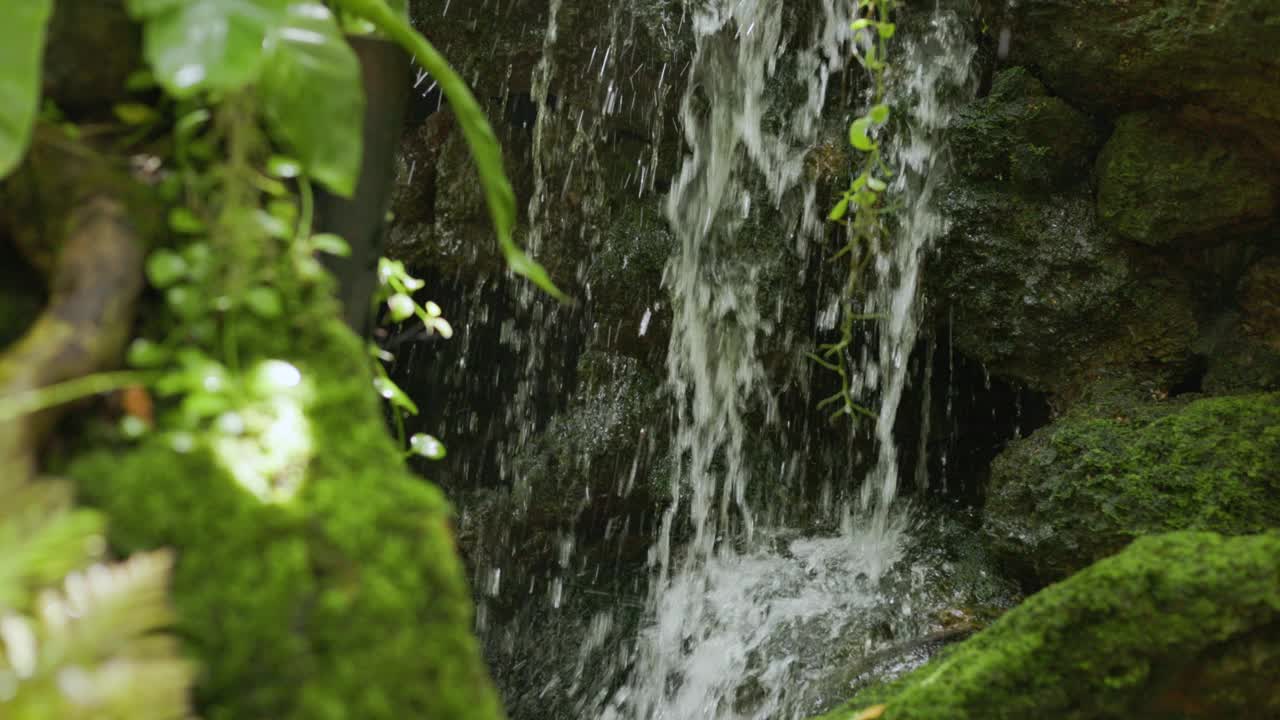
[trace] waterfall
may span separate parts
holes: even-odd
[[[890,86],[892,106],[909,113],[905,122],[896,123],[889,149],[890,164],[898,170],[889,195],[904,205],[884,247],[876,248],[874,268],[877,278],[870,300],[870,313],[880,318],[875,358],[863,369],[871,387],[879,390],[875,428],[877,458],[873,473],[862,483],[859,509],[869,514],[872,537],[888,544],[903,528],[904,517],[892,515],[900,478],[899,451],[893,432],[909,375],[908,359],[920,336],[920,287],[925,259],[934,241],[945,232],[945,219],[937,209],[934,194],[947,173],[947,154],[942,135],[954,112],[955,95],[970,88],[974,47],[968,40],[963,23],[953,10],[939,5],[930,16],[921,33],[902,37],[892,63],[899,69]]]
[[[921,270],[927,250],[944,228],[932,196],[946,165],[940,133],[950,117],[946,94],[966,85],[972,52],[956,14],[938,8],[919,35],[900,40],[891,101],[910,115],[896,125],[889,156],[899,171],[892,192],[904,205],[885,248],[877,248],[875,292],[867,302],[883,319],[876,334],[878,345],[860,370],[864,386],[878,394],[877,464],[861,484],[858,506],[847,505],[843,534],[834,538],[804,539],[782,528],[759,528],[746,491],[752,479],[744,451],[753,434],[769,430],[748,423],[775,415],[759,350],[770,329],[758,290],[760,267],[735,249],[735,240],[755,201],[781,205],[802,182],[804,150],[813,142],[830,75],[841,68],[848,49],[849,1],[822,0],[823,26],[795,64],[808,98],[779,132],[766,130],[770,83],[790,46],[782,33],[783,0],[687,0],[696,42],[680,117],[690,151],[666,201],[666,214],[680,244],[664,275],[676,315],[668,355],[668,386],[675,403],[676,479],[651,560],[655,570],[649,597],[649,621],[638,641],[631,677],[609,700],[599,715],[610,720],[804,717],[804,694],[793,691],[809,671],[785,638],[806,637],[820,644],[842,636],[884,599],[874,588],[883,573],[901,558],[906,516],[893,512],[900,470],[893,429],[908,377],[907,359],[919,335]],[[816,239],[821,215],[811,206],[799,235]],[[685,522],[687,541],[677,549],[675,528]]]

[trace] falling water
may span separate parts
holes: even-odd
[[[823,1],[824,27],[797,65],[805,80],[807,101],[781,134],[765,131],[768,87],[788,46],[781,29],[782,0],[689,0],[696,47],[680,115],[690,152],[667,200],[666,213],[680,243],[664,277],[676,312],[668,359],[668,385],[675,400],[677,477],[652,557],[655,573],[649,600],[650,622],[639,639],[631,680],[612,696],[603,712],[604,718],[771,718],[804,716],[803,694],[791,691],[809,670],[784,637],[805,636],[820,644],[841,638],[879,603],[901,602],[910,615],[905,596],[888,600],[874,589],[884,573],[902,558],[906,518],[891,511],[898,484],[898,450],[892,432],[908,377],[907,358],[920,333],[919,288],[925,252],[944,228],[931,197],[945,167],[939,133],[949,120],[945,94],[966,85],[972,52],[955,13],[936,10],[921,35],[902,39],[892,101],[910,112],[900,124],[889,155],[900,169],[892,192],[905,204],[889,243],[878,251],[873,311],[883,315],[877,349],[861,371],[868,389],[878,391],[877,463],[862,485],[858,508],[849,507],[841,537],[803,540],[780,528],[759,528],[745,491],[752,480],[743,450],[752,437],[747,418],[772,417],[772,402],[758,348],[769,328],[758,295],[760,268],[733,251],[737,233],[751,212],[752,192],[762,180],[768,201],[780,205],[802,181],[803,148],[812,141],[831,73],[840,69],[849,38],[845,0]],[[673,548],[679,523],[688,523],[684,547]],[[801,233],[815,228],[812,211]]]
[[[889,149],[891,164],[899,170],[889,192],[905,206],[897,215],[897,224],[885,247],[876,248],[875,270],[878,280],[871,298],[871,313],[881,318],[878,328],[878,345],[874,363],[865,370],[875,379],[870,386],[880,388],[875,435],[878,456],[874,471],[861,485],[860,509],[870,513],[872,534],[889,542],[901,530],[903,517],[892,516],[900,478],[899,449],[893,433],[909,375],[908,358],[921,333],[920,287],[926,256],[933,243],[947,229],[933,197],[947,170],[947,154],[942,134],[952,117],[957,93],[970,88],[974,47],[968,40],[964,25],[954,10],[938,8],[929,19],[923,33],[903,38],[894,63],[899,72],[891,88],[893,106],[908,110],[907,122],[898,124]]]

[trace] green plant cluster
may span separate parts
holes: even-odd
[[[471,600],[453,543],[452,511],[440,490],[411,474],[386,429],[380,402],[368,389],[369,371],[363,345],[339,320],[335,301],[324,299],[329,318],[285,335],[276,323],[249,316],[242,331],[251,338],[245,360],[252,366],[286,353],[314,388],[306,403],[309,436],[316,451],[306,464],[295,492],[287,501],[264,502],[246,489],[214,445],[185,445],[159,433],[78,454],[62,472],[77,483],[85,500],[112,518],[111,542],[125,552],[167,545],[182,550],[172,583],[178,630],[206,667],[194,697],[205,720],[256,718],[311,720],[430,718],[494,720],[502,715],[472,632]]]
[[[849,131],[850,145],[861,154],[859,170],[841,199],[829,214],[829,220],[840,223],[846,228],[846,242],[832,259],[848,257],[848,270],[841,295],[840,339],[819,346],[819,352],[810,354],[811,359],[836,374],[840,380],[840,391],[818,403],[819,409],[835,406],[831,420],[848,415],[860,414],[874,419],[876,415],[853,399],[850,352],[855,338],[855,323],[871,317],[855,312],[856,290],[878,239],[884,232],[884,214],[888,211],[884,198],[893,171],[882,156],[882,144],[873,137],[874,130],[885,125],[891,116],[887,100],[888,43],[897,31],[891,17],[895,0],[858,0],[859,17],[850,27],[857,34],[855,42],[865,49],[855,57],[872,78],[870,110],[852,122]]]

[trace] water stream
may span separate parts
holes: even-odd
[[[877,248],[875,294],[868,299],[871,313],[881,315],[876,352],[867,354],[860,375],[865,388],[878,396],[874,471],[861,480],[858,506],[847,505],[841,536],[791,539],[784,528],[759,529],[745,491],[751,481],[743,446],[768,427],[748,427],[748,402],[757,402],[767,423],[771,398],[758,352],[764,324],[758,294],[760,270],[731,249],[754,197],[779,205],[801,181],[804,149],[813,142],[816,116],[824,106],[830,74],[842,68],[848,37],[848,2],[825,1],[821,27],[798,65],[808,97],[782,134],[765,130],[768,85],[789,45],[780,34],[782,0],[724,0],[692,4],[696,45],[680,119],[691,151],[667,200],[666,213],[680,243],[665,276],[676,314],[668,358],[668,384],[676,405],[675,447],[679,464],[653,558],[655,573],[649,597],[650,622],[641,633],[632,675],[604,708],[603,718],[801,718],[807,710],[804,693],[795,691],[813,669],[794,654],[777,651],[789,634],[822,640],[838,640],[857,614],[884,600],[874,591],[885,571],[903,558],[908,516],[894,505],[900,473],[894,426],[908,376],[908,356],[918,339],[921,270],[928,248],[944,227],[931,196],[946,167],[940,133],[949,120],[945,95],[967,85],[972,49],[954,12],[938,9],[920,35],[902,41],[890,102],[910,114],[896,129],[889,157],[900,170],[891,191],[904,205],[885,248]],[[691,528],[683,547],[673,548],[673,529],[683,512]],[[820,231],[806,221],[800,231],[818,240]],[[753,174],[768,193],[751,193]]]
[[[816,146],[842,133],[829,115],[837,93],[862,93],[853,76],[852,0],[614,0],[586,39],[566,30],[583,11],[574,0],[548,0],[537,61],[530,61],[530,189],[526,243],[538,256],[554,253],[566,234],[578,234],[599,255],[619,252],[607,231],[620,213],[591,178],[622,187],[633,199],[623,213],[648,212],[672,239],[658,297],[634,308],[638,327],[601,327],[526,288],[514,289],[498,342],[518,367],[513,394],[495,418],[500,442],[478,448],[474,468],[497,455],[498,483],[461,500],[461,534],[482,537],[472,559],[481,634],[516,718],[575,717],[594,720],[802,719],[846,695],[877,653],[930,631],[933,614],[955,602],[955,557],[936,551],[941,524],[912,510],[896,496],[904,479],[927,485],[928,394],[912,393],[912,353],[921,337],[921,274],[932,244],[946,227],[934,200],[948,164],[943,129],[971,86],[967,16],[950,3],[906,9],[894,47],[890,95],[895,117],[885,132],[895,176],[890,194],[900,205],[876,257],[862,311],[882,318],[867,329],[858,353],[857,386],[881,419],[871,428],[847,427],[848,444],[862,449],[834,462],[820,503],[823,523],[800,523],[800,499],[784,495],[805,471],[810,441],[797,442],[782,397],[801,393],[808,408],[815,369],[802,356],[816,341],[787,305],[808,292],[825,293],[814,305],[832,307],[831,289],[814,290],[807,258],[836,246],[810,162]],[[545,411],[535,389],[560,382],[557,364],[580,361],[572,352],[547,353],[581,319],[585,346],[612,346],[624,331],[642,339],[669,314],[665,380],[652,393],[671,410],[669,427],[641,426],[635,456],[603,468],[592,453],[601,436],[626,423],[639,360],[613,355],[575,400],[582,419],[544,426],[529,421]],[[607,586],[604,553],[581,554],[582,518],[601,502],[624,502],[656,465],[670,481],[659,515],[632,512],[609,519],[600,544],[650,542],[647,569]],[[553,536],[535,527],[548,476],[587,488]],[[644,118],[646,142],[622,177],[606,156],[621,118]],[[894,432],[900,418],[919,416],[925,425],[906,454]],[[569,447],[542,466],[520,462],[548,437]],[[683,158],[665,170],[661,149],[669,131],[683,134]],[[487,331],[489,309],[460,333],[463,346]],[[486,1],[464,11],[486,17],[520,5]],[[590,305],[593,256],[575,259]],[[924,655],[899,652],[884,672],[899,672]],[[551,560],[522,556],[533,544],[554,544]],[[673,124],[663,101],[683,91]],[[482,487],[487,472],[468,470],[468,482]],[[458,371],[463,383],[480,383],[464,363]],[[461,430],[485,430],[471,412]]]

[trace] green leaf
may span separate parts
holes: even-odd
[[[6,177],[17,165],[25,154],[40,105],[41,66],[44,52],[46,28],[52,7],[52,0],[22,0],[7,5],[11,6],[0,26],[0,178]]]
[[[416,404],[392,381],[384,376],[374,378],[374,385],[379,395],[396,407],[403,409],[413,415],[418,414],[419,410]]]
[[[844,218],[847,212],[850,201],[850,197],[846,195],[846,196],[842,198],[832,210],[828,216],[828,220],[833,221],[838,221]]]
[[[144,53],[158,82],[175,98],[188,98],[201,91],[235,92],[257,81],[265,63],[269,47],[268,40],[284,18],[287,0],[130,0],[128,8],[134,19],[144,23]]]
[[[126,125],[139,126],[148,124],[158,120],[159,116],[154,108],[140,103],[122,103],[113,106],[113,112],[117,118]]]
[[[427,458],[433,460],[442,460],[446,455],[446,449],[443,443],[433,436],[425,433],[420,433],[413,435],[410,439],[410,450],[412,454]]]
[[[870,18],[861,18],[850,24],[850,29],[855,32],[869,27],[874,23]]]
[[[184,258],[176,253],[168,250],[157,250],[148,257],[145,267],[146,274],[153,286],[159,289],[167,288],[187,275],[188,267]]]
[[[245,305],[256,315],[265,319],[279,318],[283,312],[283,303],[280,292],[273,288],[264,286],[251,288],[244,296]]]
[[[881,124],[887,121],[890,115],[890,110],[888,106],[884,104],[879,104],[872,107],[867,115],[875,124]]]
[[[871,122],[870,118],[864,117],[856,120],[851,124],[849,135],[850,143],[857,149],[863,151],[870,151],[875,148],[875,144],[867,135]]]
[[[127,354],[127,361],[130,366],[138,368],[155,368],[165,365],[170,359],[170,352],[162,346],[150,340],[143,338],[138,338],[130,344]]]
[[[867,182],[867,186],[872,190],[876,192],[883,192],[887,187],[886,182],[874,177],[870,177]]]
[[[340,257],[348,257],[351,253],[351,249],[348,243],[341,237],[334,234],[322,233],[311,236],[311,245],[316,251]]]
[[[893,37],[896,32],[896,27],[895,23],[883,22],[878,24],[878,29],[880,37],[887,40]]]
[[[333,16],[324,5],[314,2],[296,2],[289,6],[282,24],[273,34],[274,45],[263,71],[259,87],[264,113],[272,129],[313,178],[337,194],[348,197],[354,193],[361,167],[364,110],[365,102],[360,65],[357,57],[344,38]]]
[[[177,233],[186,234],[196,234],[204,232],[205,228],[205,224],[189,209],[184,207],[178,207],[171,210],[168,216],[168,222],[170,229]]]
[[[410,25],[405,17],[396,13],[382,0],[337,0],[337,5],[344,10],[365,18],[414,55],[417,61],[434,79],[447,99],[462,130],[480,175],[491,217],[496,229],[500,246],[511,270],[529,279],[549,294],[563,302],[569,298],[553,283],[543,267],[527,255],[513,240],[513,231],[516,220],[516,202],[514,192],[505,174],[500,145],[480,106],[466,84],[434,47]]]

